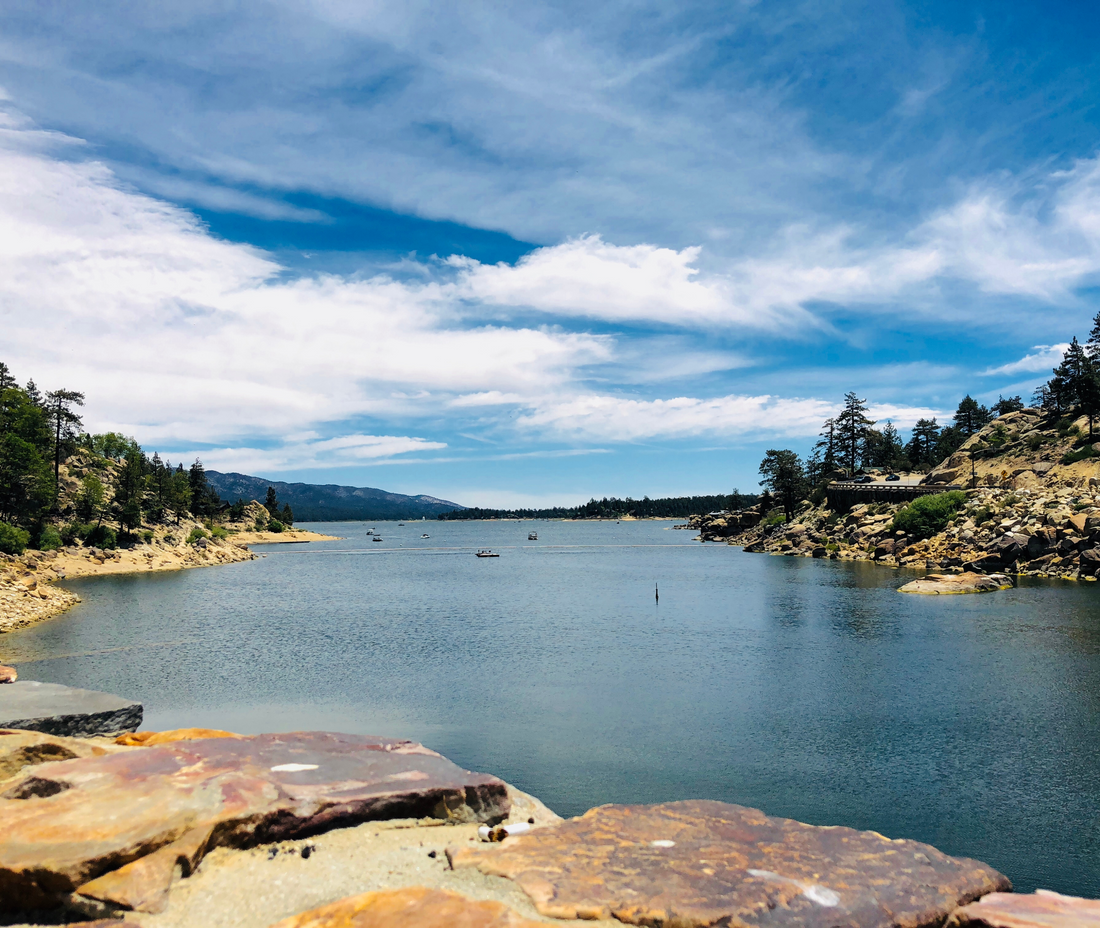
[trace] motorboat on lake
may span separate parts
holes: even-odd
[[[421,535],[421,538],[424,539],[430,538],[430,535],[426,533],[425,533]]]
[[[499,557],[499,554],[495,553],[488,549],[479,549],[476,553],[476,557],[481,558],[492,558]]]
[[[378,535],[374,535],[372,539],[373,542],[382,542],[383,540],[382,536]]]
[[[534,541],[538,540],[537,532],[529,532],[528,537],[528,541]]]

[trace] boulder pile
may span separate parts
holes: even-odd
[[[721,541],[744,546],[745,551],[848,560],[871,560],[888,566],[1006,573],[1093,580],[1100,570],[1100,450],[1094,455],[1081,437],[1087,426],[1043,419],[1036,410],[1026,410],[999,418],[971,438],[962,449],[925,477],[926,484],[967,483],[973,451],[976,486],[966,490],[966,503],[944,529],[928,538],[911,537],[894,524],[902,503],[862,503],[842,512],[806,500],[788,523],[779,509],[761,513],[759,506],[736,513],[713,513],[688,520],[703,541]]]

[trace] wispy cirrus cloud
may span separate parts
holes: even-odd
[[[1066,350],[1070,347],[1069,342],[1050,346],[1038,345],[1033,348],[1032,352],[1015,361],[981,371],[979,375],[984,376],[1012,375],[1024,373],[1036,373],[1049,371],[1060,363]]]

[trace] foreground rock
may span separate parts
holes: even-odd
[[[105,735],[115,735],[137,729],[141,724],[143,709],[140,703],[109,694],[38,681],[20,681],[3,687],[0,691],[0,728],[35,731],[61,736],[87,737]]]
[[[1038,928],[1100,928],[1100,901],[1067,896],[1041,889],[1030,895],[994,893],[956,911],[944,928]]]
[[[14,683],[18,678],[18,674],[16,669],[10,666],[0,665],[0,684]]]
[[[602,806],[574,819],[540,829],[497,846],[467,846],[447,850],[454,867],[476,867],[483,873],[511,878],[523,888],[543,916],[574,919],[612,918],[637,925],[711,926],[717,924],[774,926],[874,928],[938,926],[957,907],[992,891],[1011,889],[1008,878],[978,861],[950,857],[927,845],[841,827],[822,828],[768,816],[757,810],[711,801],[684,801],[651,806]]]
[[[364,736],[308,732],[175,742],[41,765],[6,783],[0,801],[5,840],[0,843],[0,912],[63,907],[103,915],[119,910],[160,911],[165,905],[176,868],[187,876],[214,847],[249,847],[259,843],[296,839],[368,820],[429,817],[448,821],[496,823],[510,811],[506,785],[495,777],[464,771],[440,755],[414,742]]]
[[[910,582],[900,587],[899,592],[938,595],[943,595],[993,592],[1014,588],[1011,580],[1003,574],[988,575],[967,571],[959,574],[930,574],[924,577]]]
[[[525,918],[500,902],[473,900],[457,893],[423,887],[412,887],[395,891],[366,893],[330,904],[281,921],[271,928],[537,928],[546,924]]]

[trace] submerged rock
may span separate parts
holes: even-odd
[[[958,594],[991,592],[1013,588],[1012,580],[1003,574],[982,574],[969,571],[957,574],[931,574],[906,584],[900,588],[898,592],[925,594]]]
[[[466,846],[447,850],[454,867],[476,866],[482,873],[507,877],[521,886],[542,914],[553,918],[612,919],[639,925],[709,926],[719,924],[775,926],[873,928],[938,926],[957,907],[992,891],[1010,889],[1008,879],[980,861],[950,857],[930,846],[843,827],[815,827],[736,805],[698,800],[646,806],[601,806],[578,818],[542,828],[499,845]]]

